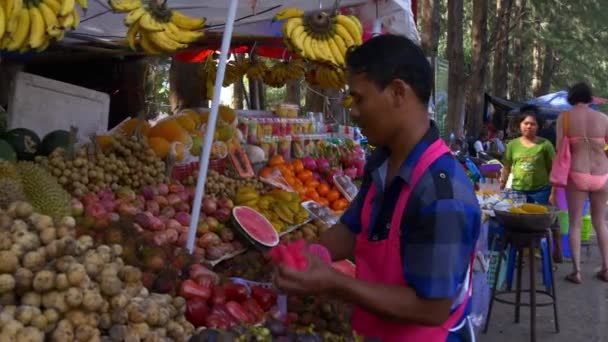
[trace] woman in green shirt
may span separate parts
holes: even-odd
[[[552,163],[555,156],[555,151],[551,142],[546,139],[536,136],[539,128],[538,111],[536,106],[523,106],[520,111],[522,114],[519,121],[520,129],[522,136],[511,141],[507,146],[503,161],[504,166],[501,181],[503,189],[506,184],[508,177],[512,172],[513,176],[512,189],[526,195],[528,202],[542,204],[546,205],[553,201],[554,194],[549,179]]]

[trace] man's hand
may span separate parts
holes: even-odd
[[[304,252],[307,258],[308,267],[306,271],[298,271],[283,265],[278,265],[274,277],[274,282],[276,287],[281,291],[290,294],[306,295],[315,294],[324,294],[332,291],[335,286],[336,279],[339,275],[337,271],[325,263],[317,256]]]

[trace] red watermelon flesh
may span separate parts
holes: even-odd
[[[351,277],[355,278],[356,276],[356,266],[351,262],[347,260],[343,260],[336,262],[332,263],[332,267],[337,270]]]
[[[238,206],[233,209],[233,216],[242,230],[251,238],[262,245],[269,247],[275,247],[279,242],[279,238],[278,234],[272,225],[263,215],[251,208],[243,206]]]
[[[331,257],[329,251],[323,246],[318,244],[314,244],[307,246],[305,240],[301,239],[289,244],[280,244],[272,249],[268,254],[273,261],[278,264],[283,264],[299,271],[303,271],[307,269],[307,260],[305,254],[303,253],[306,249],[311,254],[316,255],[329,265],[331,262]]]

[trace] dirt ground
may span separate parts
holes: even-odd
[[[601,266],[597,244],[592,240],[589,253],[583,248],[582,265],[583,285],[575,285],[565,281],[565,277],[571,270],[571,265],[568,259],[562,264],[557,264],[556,279],[556,290],[558,298],[558,313],[560,328],[560,333],[555,332],[553,316],[553,310],[551,306],[537,308],[536,321],[537,341],[566,342],[608,342],[608,284],[597,280],[594,275]],[[487,334],[480,333],[477,337],[477,341],[485,342],[530,341],[529,307],[522,307],[520,320],[519,324],[514,323],[514,307],[509,305],[495,302],[489,328]],[[538,283],[537,288],[542,288],[540,273],[536,278]],[[524,276],[522,286],[527,289],[528,280]],[[523,293],[522,300],[527,301],[528,295]],[[545,298],[537,296],[537,303]],[[529,272],[525,266],[524,275]],[[540,264],[535,268],[540,270]]]

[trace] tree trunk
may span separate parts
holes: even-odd
[[[507,97],[508,81],[508,72],[507,63],[509,48],[509,44],[510,12],[512,5],[512,0],[497,0],[497,18],[496,16],[498,30],[496,38],[498,42],[494,55],[493,68],[493,76],[492,89],[493,95],[501,97]]]
[[[550,91],[552,79],[553,79],[553,75],[555,68],[555,58],[553,50],[550,47],[546,46],[544,50],[544,56],[542,74],[541,81],[540,79],[539,94],[536,96],[540,96],[546,94]]]
[[[515,7],[514,11],[517,17],[516,30],[513,41],[513,65],[511,83],[512,81],[511,93],[510,98],[514,100],[521,101],[525,100],[527,91],[526,88],[524,64],[525,60],[523,57],[525,53],[525,46],[524,42],[525,38],[525,23],[526,19],[525,15],[526,7],[526,0],[515,0]]]
[[[448,89],[448,112],[447,114],[448,132],[458,135],[462,132],[463,124],[464,103],[465,87],[463,87],[464,77],[463,29],[463,20],[464,12],[462,0],[448,0],[448,19],[447,54],[449,64]]]
[[[468,84],[469,87],[466,106],[467,122],[467,129],[469,134],[477,135],[483,127],[485,83],[487,69],[485,61],[487,60],[489,54],[487,37],[488,31],[488,16],[489,0],[473,0],[473,22],[471,31],[472,49],[472,59],[471,63],[472,67],[471,73]]]
[[[427,57],[435,58],[437,55],[439,39],[440,24],[439,1],[441,0],[423,0],[421,6],[421,45]]]
[[[300,92],[300,86],[302,81],[300,78],[299,80],[291,81],[286,84],[286,96],[285,100],[289,103],[295,104],[299,106],[300,104],[301,93]]]
[[[533,54],[533,77],[531,85],[533,94],[536,98],[541,93],[540,89],[541,85],[541,81],[543,68],[543,51],[542,44],[537,37],[534,43]]]
[[[183,62],[173,59],[171,64],[170,73],[170,100],[171,110],[174,112],[179,109],[191,107],[206,107],[210,104],[205,100],[206,88],[205,82],[200,71],[201,67],[201,63],[193,63]]]

